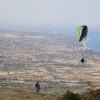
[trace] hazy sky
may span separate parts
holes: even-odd
[[[15,24],[29,24],[33,25],[37,24],[44,25],[48,24],[55,25],[65,25],[70,24],[68,25],[77,24],[82,24],[95,25],[99,25],[100,23],[100,0],[0,0],[0,22],[4,24],[6,23]]]

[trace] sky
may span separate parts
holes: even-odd
[[[0,20],[1,24],[13,24],[30,25],[48,25],[46,24],[55,25],[84,25],[82,24],[88,25],[99,26],[100,22],[100,0],[0,0]]]

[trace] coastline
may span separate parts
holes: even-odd
[[[84,48],[84,50],[92,50],[96,52],[99,52],[100,54],[100,44],[99,46],[100,38],[99,40],[100,34],[99,35],[100,31],[96,30],[90,30],[90,31],[92,34],[88,35],[88,37],[84,39],[83,38],[83,42],[82,40],[81,42]],[[76,37],[75,34],[71,29],[71,31],[69,30],[70,31],[66,30],[68,31],[64,30],[65,31],[61,30],[59,31],[58,29],[57,34],[62,34],[66,36]],[[96,33],[98,35],[93,34]],[[70,34],[69,35],[69,33],[70,33]]]
[[[100,50],[93,49],[89,48],[86,44],[87,41],[90,40],[89,38],[87,39],[82,42],[83,46],[89,50],[94,50],[92,51],[99,52],[100,54]]]
[[[91,49],[85,45],[87,44],[84,44],[89,40],[91,40],[89,38],[87,39],[84,41],[83,41],[82,45],[83,43],[84,47],[88,49],[89,50]]]

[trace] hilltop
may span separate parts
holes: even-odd
[[[42,93],[36,94],[34,93],[29,91],[25,91],[15,90],[17,91],[11,90],[4,90],[6,91],[2,90],[4,91],[0,91],[0,100],[62,100],[60,98],[62,97],[60,95],[46,94],[40,94]]]

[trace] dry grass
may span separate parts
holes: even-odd
[[[48,37],[42,36],[23,36],[26,38],[38,38],[39,39],[46,38]]]
[[[20,36],[18,34],[10,33],[5,34],[1,33],[0,32],[0,37],[9,38],[20,38]]]
[[[0,100],[61,100],[61,96],[57,95],[49,94],[44,94],[38,93],[40,94],[36,94],[32,92],[26,91],[0,91]]]

